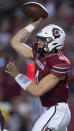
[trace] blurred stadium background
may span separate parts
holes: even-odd
[[[31,46],[30,43],[35,40],[34,35],[37,31],[37,30],[46,25],[50,23],[56,24],[62,27],[65,31],[67,35],[66,42],[65,40],[65,45],[63,50],[65,55],[68,57],[71,62],[72,66],[71,71],[72,74],[70,79],[69,81],[70,95],[69,104],[72,116],[70,124],[68,128],[69,128],[69,131],[74,131],[74,0],[0,0],[0,108],[2,111],[4,115],[5,119],[5,128],[9,129],[9,131],[31,131],[31,129],[35,121],[40,114],[41,113],[41,109],[40,104],[38,98],[34,99],[33,97],[28,94],[27,94],[17,85],[13,79],[8,76],[5,72],[5,66],[8,62],[9,61],[14,61],[21,73],[25,73],[30,79],[34,81],[35,80],[34,75],[34,65],[33,61],[24,59],[24,58],[19,55],[11,48],[10,44],[10,40],[13,35],[21,28],[27,25],[30,21],[30,19],[28,18],[22,13],[20,8],[21,6],[24,2],[33,1],[41,3],[47,8],[49,15],[50,16],[46,19],[44,21],[38,28],[35,32],[33,32],[30,38],[25,42]]]

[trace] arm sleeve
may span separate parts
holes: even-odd
[[[70,73],[70,66],[71,65],[67,64],[61,63],[63,64],[59,64],[52,66],[52,67],[50,72],[55,75],[60,76],[69,75]]]

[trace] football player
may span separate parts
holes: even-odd
[[[26,58],[33,59],[35,63],[35,70],[36,76],[35,74],[36,82],[37,83],[34,83],[23,74],[20,74],[13,62],[9,62],[6,67],[6,72],[15,79],[15,81],[19,84],[22,89],[26,91],[32,95],[36,97],[40,97],[40,100],[42,105],[45,110],[41,116],[36,122],[32,130],[33,131],[67,131],[67,127],[70,121],[70,111],[68,105],[68,100],[69,92],[68,81],[70,74],[70,69],[71,65],[69,61],[64,55],[61,51],[61,50],[64,45],[64,43],[66,35],[63,29],[60,27],[56,25],[52,24],[50,24],[46,26],[36,34],[37,40],[36,42],[32,44],[32,49],[23,42],[28,38],[31,33],[39,24],[42,20],[41,17],[39,20],[32,23],[28,25],[19,31],[11,40],[11,44],[12,46],[15,50]]]

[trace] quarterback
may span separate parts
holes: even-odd
[[[34,83],[27,77],[23,74],[20,74],[13,62],[9,62],[6,67],[6,71],[10,76],[14,78],[17,83],[19,84],[22,89],[26,91],[32,95],[36,97],[40,97],[40,100],[42,105],[45,110],[39,119],[37,120],[32,129],[32,131],[67,131],[67,127],[70,121],[70,111],[68,105],[68,99],[69,93],[68,82],[70,75],[70,71],[71,65],[69,61],[64,55],[61,51],[62,47],[63,48],[66,35],[63,29],[60,27],[56,25],[52,24],[50,24],[41,29],[35,36],[37,39],[37,41],[32,44],[32,48],[31,48],[25,44],[25,41],[29,36],[34,29],[36,29],[36,28],[42,20],[41,17],[40,19],[32,23],[31,23],[19,31],[11,40],[11,45],[18,53],[22,55],[26,58],[33,59],[35,63],[35,76],[36,82]]]

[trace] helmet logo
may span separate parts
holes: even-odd
[[[56,28],[53,28],[52,32],[54,37],[55,37],[55,39],[60,37],[60,30]]]
[[[48,34],[46,31],[45,34]]]

